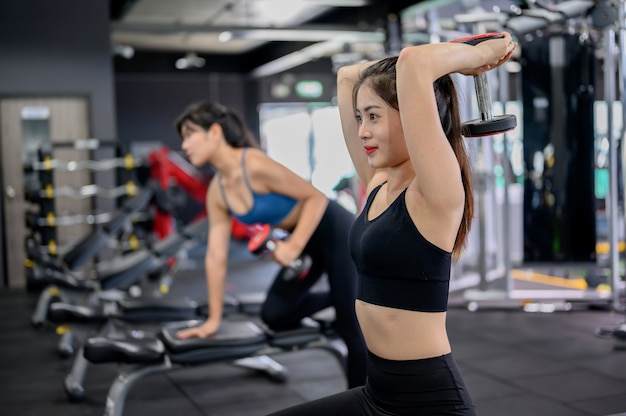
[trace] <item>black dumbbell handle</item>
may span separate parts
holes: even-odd
[[[272,236],[272,228],[266,224],[259,229],[257,233],[250,238],[248,245],[250,252],[254,254],[260,254],[265,250],[273,253],[277,248],[277,242]],[[307,274],[312,262],[310,256],[303,254],[290,263],[283,275],[284,280],[290,280],[295,277],[304,278]]]
[[[482,73],[474,77],[474,82],[477,99],[478,107],[480,115],[480,119],[484,121],[493,119],[492,104],[489,86],[486,73]]]
[[[276,242],[273,240],[269,240],[265,243],[265,247],[268,251],[273,252],[276,250],[277,246]]]
[[[292,261],[289,267],[294,269],[298,269],[302,266],[305,261],[304,259],[304,255],[301,255],[301,256]],[[273,252],[276,250],[277,246],[276,242],[273,240],[268,240],[265,245],[265,247],[268,251]]]

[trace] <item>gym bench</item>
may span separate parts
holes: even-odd
[[[68,270],[60,270],[48,269],[46,273],[47,288],[42,291],[31,319],[31,324],[36,327],[42,326],[46,322],[51,305],[56,302],[81,305],[100,305],[103,301],[129,298],[127,292],[129,288],[139,283],[144,276],[159,273],[160,288],[169,289],[174,269],[168,264],[168,259],[173,258],[184,257],[191,248],[205,243],[208,226],[208,221],[204,218],[187,225],[183,230],[155,243],[150,249],[144,249],[98,263],[91,272],[89,278],[78,276]]]
[[[293,351],[311,348],[319,348],[329,351],[339,362],[345,373],[346,351],[345,346],[332,329],[332,322],[324,319],[305,318],[297,329],[274,331],[248,319],[237,320],[229,319],[223,321],[217,333],[208,338],[178,339],[175,333],[184,328],[197,325],[198,321],[163,327],[154,335],[118,332],[118,333],[88,338],[85,343],[82,352],[85,359],[92,363],[120,363],[133,365],[129,369],[120,371],[109,388],[104,416],[122,416],[127,395],[134,385],[147,375],[193,366],[205,365],[218,362],[231,361],[236,365],[261,372],[276,381],[284,381],[286,377],[286,370],[282,365],[271,359],[269,355],[281,352]]]

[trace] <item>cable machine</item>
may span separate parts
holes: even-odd
[[[548,289],[514,289],[508,237],[504,232],[505,241],[502,265],[504,269],[504,288],[487,289],[488,271],[485,267],[481,268],[478,289],[465,291],[465,299],[469,310],[475,311],[481,306],[521,306],[530,311],[552,311],[560,309],[570,310],[574,301],[612,303],[613,307],[619,307],[619,263],[617,246],[618,232],[618,216],[617,161],[616,154],[617,144],[613,128],[612,114],[609,110],[609,132],[611,157],[609,177],[610,183],[608,217],[610,231],[611,291],[584,290],[564,288]],[[594,35],[603,36],[605,56],[613,57],[614,45],[615,32],[613,28],[617,19],[617,10],[614,2],[604,0],[599,2],[572,0],[553,5],[549,5],[538,2],[527,3],[525,9],[512,7],[512,13],[499,13],[504,19],[491,19],[491,24],[501,24],[491,30],[506,30],[523,40],[548,33],[550,28],[572,38],[578,33],[578,41],[587,42]],[[560,69],[562,75],[567,75],[565,39],[557,36],[548,43],[551,61]],[[548,97],[558,101],[549,116],[556,117],[556,121],[564,121],[558,112],[565,107],[562,88],[563,78],[555,74],[558,85],[549,86]],[[605,101],[613,104],[615,66],[607,58],[604,70]],[[505,174],[504,223],[508,228],[509,201],[508,194],[508,163],[503,166]],[[567,130],[561,126],[554,127],[554,123],[549,123],[550,135],[565,136]],[[563,159],[559,160],[560,166],[549,166],[553,169],[560,169],[560,177],[554,177],[562,182],[565,177]],[[481,244],[479,263],[485,265],[488,254]],[[575,238],[563,241],[552,237],[553,244],[576,244]],[[567,225],[555,236],[564,239],[569,231]],[[507,142],[505,138],[505,160],[508,161]],[[572,193],[571,184],[560,183],[565,187]],[[595,256],[595,245],[589,251]],[[487,17],[493,14],[483,13]],[[559,146],[566,144],[562,140]],[[502,272],[499,266],[497,272]],[[582,179],[592,181],[586,177]]]
[[[619,190],[618,151],[619,147],[618,136],[622,141],[625,133],[624,122],[626,118],[626,98],[625,94],[626,80],[626,56],[624,52],[626,47],[626,2],[622,0],[618,1],[600,0],[591,14],[595,25],[602,29],[604,40],[604,98],[608,109],[607,114],[607,135],[609,142],[609,180],[608,203],[609,243],[609,254],[611,269],[610,279],[612,287],[613,309],[622,312],[626,309],[621,301],[623,286],[620,270],[618,241],[619,237]],[[626,349],[626,322],[622,322],[612,329],[600,328],[596,329],[596,335],[614,339],[614,349]],[[616,132],[613,110],[613,102],[621,102],[621,131]],[[622,162],[626,156],[622,145]],[[615,92],[619,93],[619,98],[616,98]]]

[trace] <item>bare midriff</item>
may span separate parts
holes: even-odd
[[[363,333],[368,350],[380,357],[391,360],[410,360],[437,357],[451,352],[446,330],[446,312],[423,312],[404,310],[376,305],[357,300],[355,305],[357,317]]]

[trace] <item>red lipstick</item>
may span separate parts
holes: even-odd
[[[377,147],[368,146],[364,146],[365,151],[368,156],[377,150]]]

